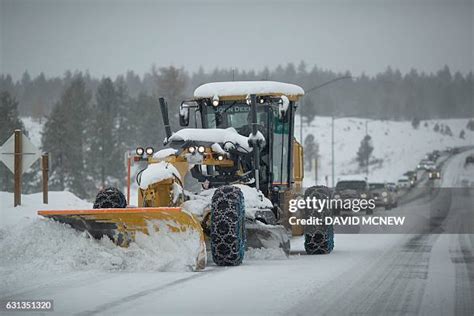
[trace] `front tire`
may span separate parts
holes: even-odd
[[[224,186],[216,189],[212,198],[211,207],[211,216],[210,239],[212,258],[216,265],[221,266],[236,266],[241,264],[243,260],[245,252],[245,212],[244,197],[242,192],[238,187],[232,186]]]
[[[98,192],[93,205],[93,209],[116,208],[127,208],[127,201],[123,193],[118,189],[114,187],[106,187]]]
[[[333,225],[318,225],[308,228],[310,229],[305,229],[305,240],[304,244],[305,250],[308,255],[323,254],[328,254],[334,249],[334,230]],[[304,198],[326,199],[330,198],[332,192],[325,186],[314,186],[306,189]],[[308,216],[315,216],[323,219],[328,216],[332,215],[330,209],[325,209],[319,214],[316,210],[310,210],[305,214]]]

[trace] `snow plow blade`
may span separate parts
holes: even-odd
[[[248,248],[280,249],[284,252],[284,254],[288,257],[290,253],[290,239],[287,230],[281,225],[268,225],[258,222],[253,223],[246,223],[246,239]]]
[[[194,232],[199,236],[199,240],[196,244],[196,250],[197,256],[196,261],[195,270],[201,270],[205,268],[206,262],[206,250],[203,231],[199,221],[192,215],[183,211],[178,207],[157,207],[153,208],[120,208],[77,210],[48,210],[38,211],[38,215],[63,223],[67,224],[79,231],[86,231],[93,237],[97,239],[107,236],[119,246],[126,247],[135,240],[136,233],[141,233],[149,235],[156,232],[173,234],[173,236],[180,234],[190,236],[186,232]],[[152,228],[155,232],[151,232]]]

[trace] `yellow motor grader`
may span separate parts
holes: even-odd
[[[203,269],[206,261],[206,241],[210,249],[213,261],[218,265],[239,265],[242,261],[247,248],[279,248],[289,256],[291,235],[305,235],[305,249],[308,254],[322,254],[331,252],[333,248],[333,226],[314,227],[310,229],[289,225],[288,200],[302,195],[323,198],[329,197],[331,193],[327,188],[318,186],[302,191],[303,169],[303,148],[294,138],[294,120],[297,100],[304,95],[303,89],[295,85],[269,81],[243,81],[238,82],[221,82],[204,84],[195,90],[193,98],[182,102],[179,111],[179,119],[182,129],[173,133],[169,123],[167,103],[163,98],[159,99],[166,136],[164,142],[165,148],[155,153],[151,147],[136,149],[135,161],[147,161],[147,166],[136,176],[139,187],[137,207],[128,207],[124,196],[118,189],[106,188],[98,193],[93,210],[39,211],[40,215],[66,223],[81,231],[88,231],[95,239],[106,235],[119,245],[128,246],[138,232],[147,234],[152,229],[158,230],[163,229],[163,222],[171,233],[195,232],[199,237],[195,269]],[[196,213],[183,206],[193,204],[189,193],[185,190],[184,179],[188,173],[201,184],[209,199],[208,206]],[[188,128],[192,116],[195,128]],[[302,217],[306,214],[290,214]]]

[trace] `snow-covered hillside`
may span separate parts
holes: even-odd
[[[355,157],[365,133],[365,125],[367,121],[368,133],[372,138],[374,150],[371,159],[383,159],[382,166],[372,165],[369,169],[369,181],[396,181],[404,172],[414,169],[419,161],[424,158],[425,154],[436,149],[443,150],[449,147],[474,145],[474,132],[466,129],[466,125],[469,119],[454,119],[421,121],[418,129],[414,129],[410,121],[369,120],[358,118],[338,118],[334,120],[335,180],[341,175],[354,174],[365,174],[365,170],[359,170]],[[331,178],[331,117],[317,117],[308,125],[303,123],[303,138],[310,134],[314,135],[319,147],[319,154],[318,183],[325,184],[325,176],[328,176],[330,186]],[[436,123],[440,126],[449,126],[453,136],[447,136],[433,130]],[[314,172],[306,172],[304,182],[305,186],[314,185],[315,177]],[[295,133],[298,140],[300,136],[299,118],[297,118]],[[465,138],[461,139],[459,135],[461,130],[465,130]]]
[[[41,134],[43,127],[43,126],[46,121],[46,119],[39,120],[31,117],[21,117],[21,121],[23,122],[25,129],[28,134],[28,138],[30,139],[33,144],[39,148],[41,147]]]
[[[450,119],[421,121],[418,128],[414,129],[410,121],[370,120],[358,118],[335,118],[334,123],[335,159],[335,179],[342,175],[353,174],[365,174],[365,170],[359,170],[355,159],[356,153],[365,134],[365,125],[367,121],[368,132],[372,139],[374,150],[371,159],[382,159],[384,163],[371,165],[369,169],[369,180],[376,181],[396,181],[404,172],[414,169],[419,161],[424,158],[425,154],[436,149],[443,150],[449,147],[474,145],[474,132],[466,128],[467,122],[471,119]],[[319,145],[319,156],[318,183],[325,184],[325,175],[331,182],[331,117],[317,117],[309,124],[303,124],[303,138],[310,134],[314,135]],[[40,122],[28,117],[23,117],[22,120],[25,125],[25,129],[29,132],[29,137],[35,145],[41,146],[41,131],[45,121]],[[307,187],[315,184],[314,171],[306,171],[304,183]],[[440,126],[449,126],[453,136],[449,136],[433,130],[436,123]],[[295,121],[296,126],[295,131],[296,139],[300,139],[299,118],[297,117]],[[461,130],[465,131],[464,140],[459,137]]]

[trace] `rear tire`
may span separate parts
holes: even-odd
[[[323,254],[328,254],[334,249],[334,232],[333,225],[317,225],[305,230],[305,240],[304,244],[305,250],[308,255]],[[308,198],[326,199],[331,197],[331,191],[325,186],[314,186],[309,188],[305,192],[305,199]],[[323,219],[328,216],[332,215],[330,209],[326,209],[319,213],[315,210],[310,210],[305,214],[308,216],[315,216]]]
[[[127,203],[126,199],[124,195],[121,191],[114,187],[106,187],[98,192],[93,205],[93,209],[114,208],[127,208]]]
[[[216,265],[221,266],[236,266],[241,264],[244,259],[246,238],[245,235],[245,212],[244,197],[242,192],[238,187],[232,186],[224,186],[216,189],[212,198],[211,207],[211,218],[210,239],[212,258]]]

